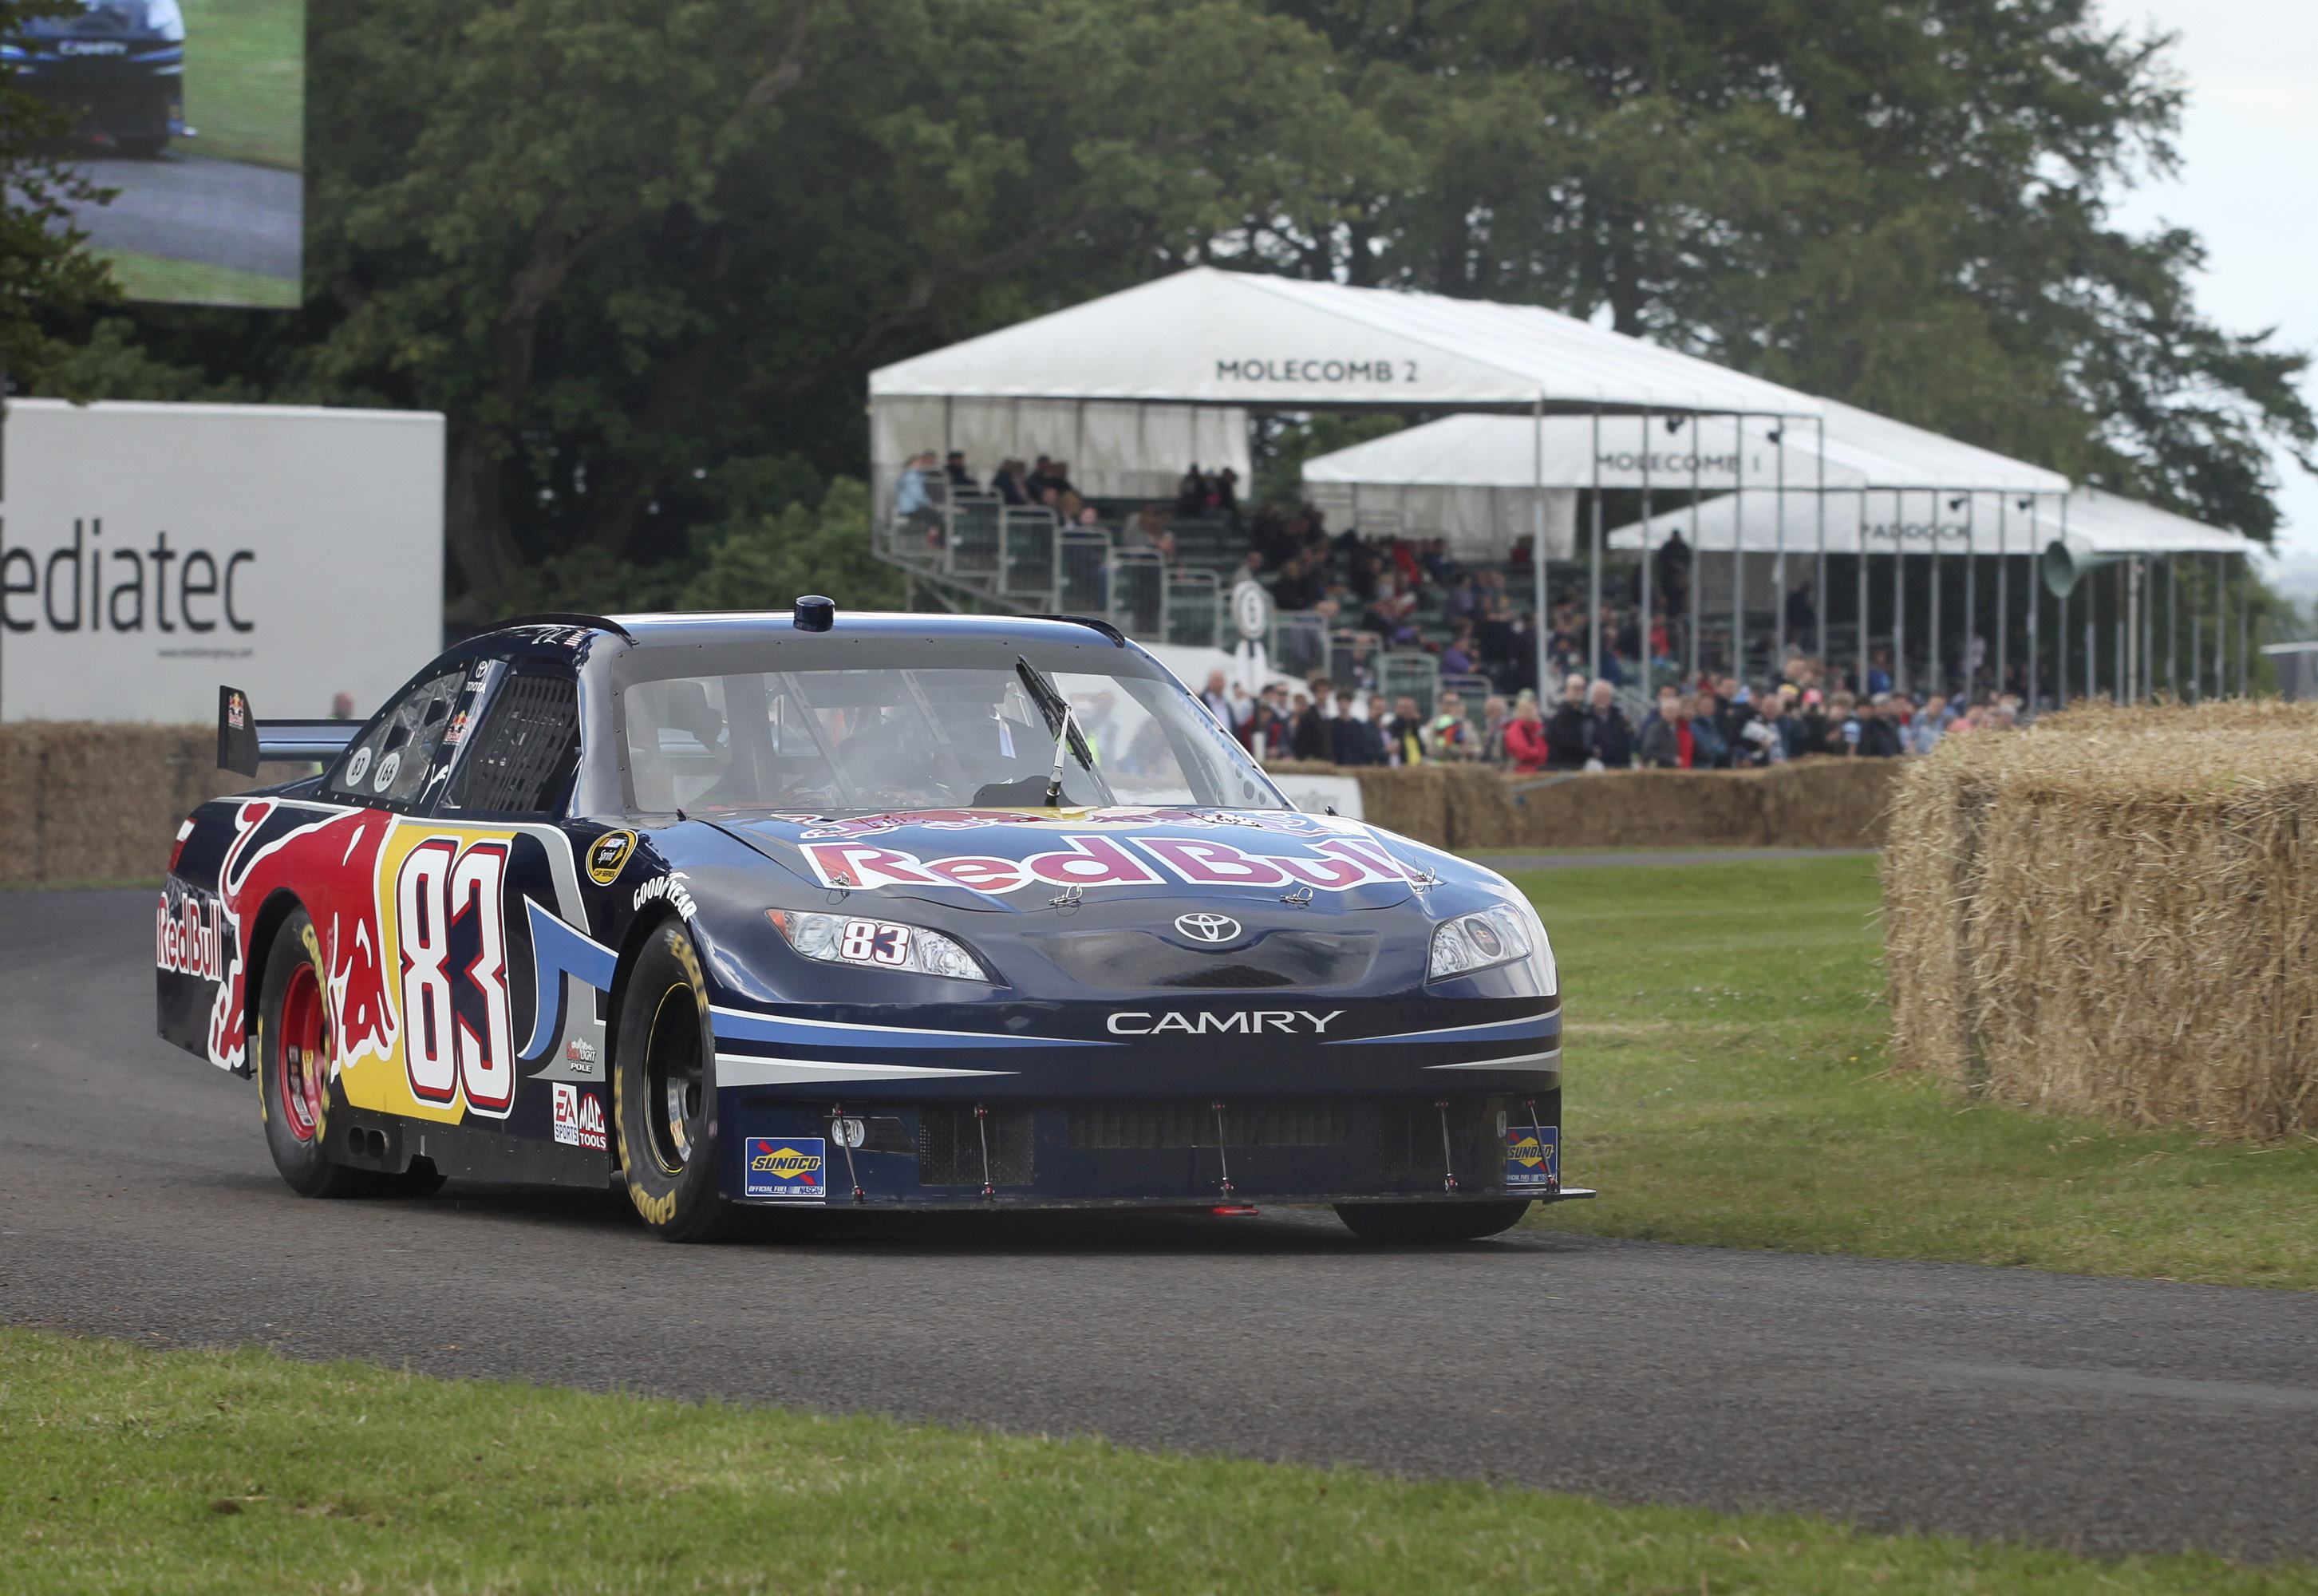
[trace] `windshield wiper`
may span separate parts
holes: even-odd
[[[1062,780],[1068,738],[1074,728],[1074,707],[1065,707],[1063,735],[1057,736],[1052,766],[1045,797],[1046,807],[1059,807],[1063,800]]]
[[[1096,771],[1093,753],[1074,723],[1074,709],[1055,686],[1025,659],[1018,657],[1017,672],[1033,702],[1038,706],[1051,735],[1057,738],[1055,775],[1049,789],[1058,787],[1065,745],[1091,775]]]

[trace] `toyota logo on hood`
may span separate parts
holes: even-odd
[[[1178,916],[1173,923],[1178,931],[1193,940],[1212,944],[1220,944],[1238,939],[1243,930],[1240,923],[1230,916],[1213,913],[1191,913]]]

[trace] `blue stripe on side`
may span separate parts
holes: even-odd
[[[600,990],[608,991],[614,983],[617,963],[616,954],[526,897],[526,906],[535,975],[535,1030],[518,1055],[526,1061],[541,1057],[556,1040],[563,992],[561,977],[567,973]]]
[[[741,1041],[816,1047],[909,1049],[994,1049],[1113,1047],[1124,1043],[1022,1036],[999,1033],[858,1024],[806,1019],[716,1007],[712,1009],[715,1034],[719,1041]]]
[[[1497,1023],[1372,1036],[1337,1039],[1325,1045],[1362,1045],[1420,1043],[1456,1043],[1540,1041],[1558,1036],[1560,1029],[1560,1014],[1557,1012]]]

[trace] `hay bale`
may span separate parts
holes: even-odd
[[[1405,769],[1339,767],[1310,762],[1267,762],[1266,769],[1284,774],[1336,774],[1359,780],[1367,819],[1415,840],[1460,852],[1523,847],[1680,847],[1695,845],[1828,847],[1879,847],[1897,761],[1813,759],[1761,771],[1606,771],[1558,778],[1514,775],[1473,763]]]
[[[2143,709],[2079,708],[2018,733],[1954,738],[1901,773],[1882,864],[1895,1063],[1980,1087],[2001,1101],[2261,1140],[2311,1132],[2318,1120],[2318,706],[2240,702]]]
[[[1873,848],[1883,845],[1894,780],[1908,761],[1901,760],[1813,757],[1757,771],[1734,773],[1754,785],[1769,846],[1813,848]]]
[[[296,779],[312,767],[267,764],[254,781],[215,768],[216,733],[210,727],[109,723],[23,722],[0,726],[0,819],[18,845],[0,852],[0,882],[22,883],[124,879],[158,875],[165,868],[176,826],[186,814],[211,797]]]

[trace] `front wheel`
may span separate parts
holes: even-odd
[[[1398,1243],[1442,1243],[1473,1240],[1497,1234],[1516,1223],[1530,1205],[1530,1199],[1415,1204],[1344,1204],[1334,1205],[1338,1216],[1355,1235],[1367,1241]]]
[[[732,1224],[735,1206],[721,1196],[717,1172],[713,1035],[705,983],[696,951],[680,924],[671,921],[652,931],[629,975],[621,1003],[613,1072],[615,1121],[626,1189],[640,1214],[660,1236],[673,1242],[718,1240]]]

